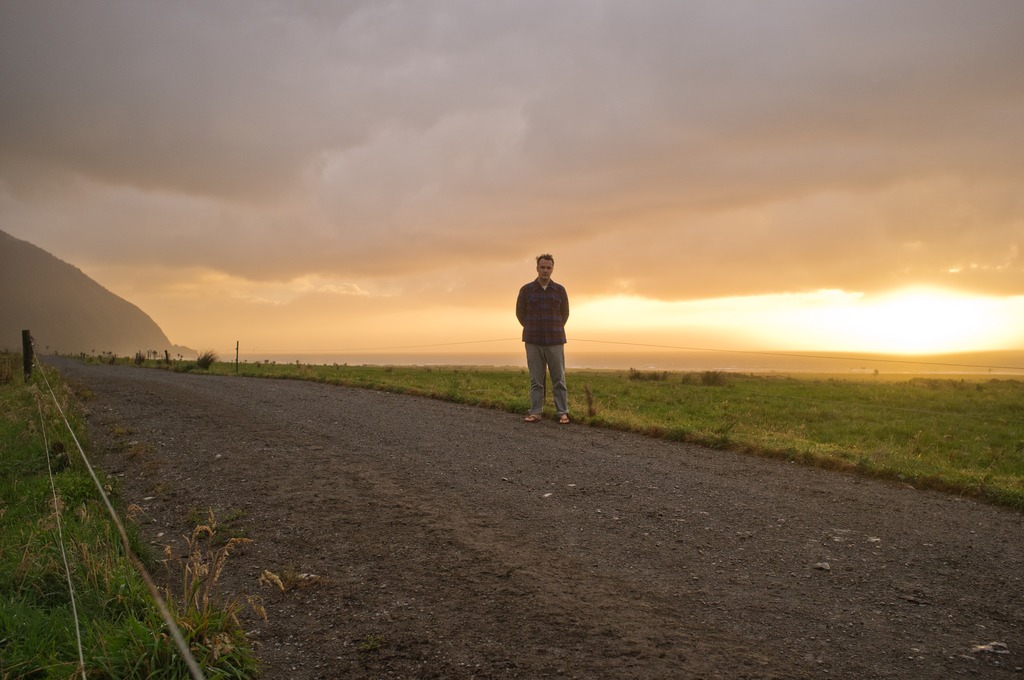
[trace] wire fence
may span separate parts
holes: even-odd
[[[877,363],[927,368],[968,369],[975,371],[1000,371],[1019,372],[1024,376],[1024,366],[1002,363],[974,363],[868,355],[787,352],[631,342],[569,337],[570,342],[658,351],[752,356],[770,358],[792,358],[810,361],[840,361],[866,364]],[[388,352],[429,349],[444,349],[500,343],[521,342],[520,338],[492,338],[443,343],[353,347],[329,349],[277,349],[257,348],[248,351],[255,352],[315,356],[342,355],[350,353],[365,352],[379,354]],[[969,419],[986,422],[1018,425],[1024,422],[984,416],[972,413],[928,410],[863,402],[835,401],[832,405],[855,406],[863,409]],[[762,398],[769,400],[799,401],[821,405],[821,400],[803,399],[795,396],[770,393],[754,393]]]
[[[1024,372],[1024,363],[1015,365],[998,362],[986,363],[970,363],[961,361],[920,359],[909,356],[864,355],[841,353],[792,352],[634,342],[588,338],[569,337],[569,342],[595,346],[675,353],[686,353],[730,355],[777,359],[781,358],[798,359],[810,362],[819,361],[836,361],[887,364],[933,368],[941,367],[978,370]],[[246,349],[247,353],[259,353],[280,355],[339,356],[358,353],[379,354],[402,351],[414,351],[432,349],[442,350],[460,347],[478,346],[522,342],[519,338],[506,337],[432,343],[343,347],[339,348],[291,348],[259,347]]]
[[[45,370],[37,361],[33,363],[41,376],[58,415],[66,428],[85,467],[119,535],[124,552],[144,581],[162,618],[166,624],[173,640],[184,661],[193,680],[205,680],[205,676],[196,661],[177,623],[168,608],[164,599],[149,573],[131,548],[126,530],[106,492],[63,409]],[[71,577],[71,570],[66,558],[62,533],[60,533],[60,546],[64,561],[73,609],[79,658],[79,670],[85,679],[84,657],[80,632],[80,626]],[[54,505],[60,528],[60,506],[54,489]],[[42,404],[37,402],[42,419]],[[53,483],[52,466],[50,472],[51,486]],[[49,451],[44,434],[44,447]]]
[[[40,430],[47,461],[47,468],[53,506],[56,522],[58,543],[65,572],[72,612],[76,641],[76,648],[78,656],[78,672],[84,680],[86,676],[84,653],[81,634],[81,625],[77,608],[77,599],[72,579],[71,568],[68,561],[63,531],[62,506],[58,497],[54,476],[51,455],[51,447],[47,435],[47,425],[41,400],[37,398],[36,403],[40,421]]]
[[[43,366],[30,354],[26,366],[26,378],[33,367],[39,371],[56,411],[67,430],[120,537],[124,551],[144,581],[193,679],[203,680],[204,676],[157,586],[139,559],[131,549],[126,531],[64,411]],[[765,351],[627,342],[585,338],[569,338],[572,342],[623,348],[677,352],[749,355],[770,358],[797,358],[808,361],[823,360],[839,360],[898,364],[912,366],[1024,372],[1024,366],[916,359],[907,357],[892,358],[888,357]],[[86,674],[80,624],[70,566],[65,548],[60,512],[60,505],[55,487],[42,403],[37,401],[42,428],[43,445],[46,451],[54,507],[57,517],[58,540],[65,570],[75,627],[78,662],[78,674],[84,679]],[[497,338],[438,343],[325,349],[258,349],[250,351],[263,352],[330,355],[363,352],[388,352],[431,349],[443,349],[499,343],[518,342],[518,338]],[[946,417],[970,418],[989,420],[985,417],[963,412],[941,412],[916,409],[903,409],[908,411]],[[765,393],[764,398],[796,399],[800,398]],[[860,407],[877,406],[861,402]],[[998,419],[1000,423],[1009,424],[1003,419]],[[1024,422],[1012,422],[1021,426]]]

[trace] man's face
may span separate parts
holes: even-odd
[[[538,278],[542,285],[546,285],[548,281],[550,281],[554,265],[553,261],[545,259],[538,260],[537,268]]]

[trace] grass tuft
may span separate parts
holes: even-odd
[[[219,359],[218,355],[213,350],[206,350],[199,354],[195,362],[197,367],[203,370],[209,370]]]

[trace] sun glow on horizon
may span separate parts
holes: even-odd
[[[1014,316],[1007,308],[1008,300],[968,295],[933,288],[911,288],[877,296],[858,295],[847,303],[817,310],[809,318],[819,325],[822,340],[846,350],[871,351],[898,354],[933,354],[1006,348],[1014,334],[1020,335],[1019,323],[1014,330]]]
[[[1024,296],[1005,298],[970,295],[934,288],[909,288],[878,295],[832,290],[800,294],[780,294],[692,301],[662,301],[630,296],[590,299],[576,306],[570,321],[578,333],[611,333],[647,338],[658,343],[671,336],[679,344],[716,342],[717,349],[841,351],[915,355],[980,351],[1017,348],[1024,344]]]

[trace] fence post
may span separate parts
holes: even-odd
[[[238,373],[239,369],[239,341],[236,340],[236,344],[235,365],[235,372]]]
[[[22,330],[23,356],[23,364],[24,378],[27,383],[31,379],[33,359],[33,351],[30,330]]]

